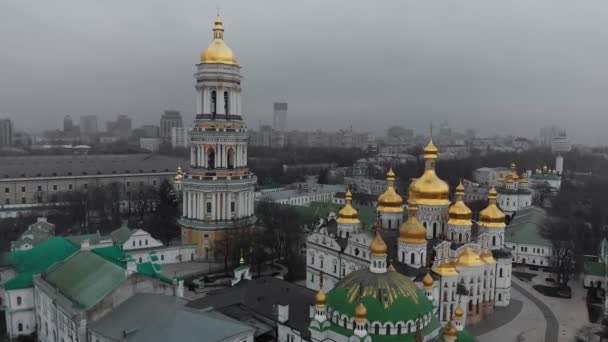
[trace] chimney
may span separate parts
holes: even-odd
[[[81,241],[81,245],[80,249],[83,251],[87,251],[91,250],[90,242],[89,239],[84,239]]]
[[[282,305],[284,304],[278,304],[278,322],[280,323],[284,323],[288,321],[289,319],[289,304]]]

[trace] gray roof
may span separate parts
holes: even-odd
[[[0,157],[0,178],[50,177],[59,176],[76,176],[106,174],[145,173],[174,172],[178,166],[184,166],[189,165],[189,161],[183,158],[153,154],[108,154],[106,155],[63,155],[41,156],[20,156]]]
[[[253,332],[253,328],[215,311],[206,311],[185,307],[182,301],[175,297],[153,294],[136,294],[107,315],[90,325],[91,331],[117,341],[140,342],[163,342],[167,341],[194,342],[202,341],[215,342],[230,340],[235,336],[249,331]]]
[[[210,294],[206,297],[190,302],[187,306],[195,308],[206,308],[211,307],[223,313],[241,321],[259,320],[264,324],[264,319],[276,322],[277,317],[276,310],[277,305],[289,304],[289,319],[285,324],[299,331],[305,337],[309,336],[308,326],[310,321],[309,314],[310,306],[314,304],[315,291],[306,288],[289,282],[271,277],[263,277],[249,281],[243,281],[235,286],[219,290]]]
[[[505,231],[505,241],[511,243],[517,243],[552,247],[552,242],[543,235],[547,225],[548,216],[545,210],[536,206],[532,206],[518,211],[512,221],[510,222]]]

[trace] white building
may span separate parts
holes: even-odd
[[[483,167],[477,169],[473,171],[473,180],[474,182],[488,186],[498,186],[500,178],[505,176],[509,173],[509,169],[505,167],[499,167],[491,168],[487,167]]]
[[[548,220],[548,215],[545,210],[535,206],[533,206],[520,210],[507,227],[505,237],[505,245],[512,250],[512,262],[532,266],[538,266],[547,267],[551,266],[551,260],[553,253],[551,241],[544,237],[543,232],[549,223]]]
[[[528,185],[528,179],[524,173],[521,177],[517,174],[516,165],[512,163],[510,171],[504,178],[501,173],[501,178],[498,179],[498,184],[496,188],[498,192],[498,204],[510,220],[516,212],[532,205],[532,200],[533,194]]]
[[[361,193],[373,195],[379,195],[383,193],[386,188],[387,184],[386,180],[371,179],[362,177],[344,177],[344,184],[350,187],[353,192],[357,193]]]
[[[185,148],[189,148],[190,141],[189,134],[190,130],[191,132],[191,128],[185,127],[172,127],[171,130],[171,143],[173,148],[180,147]]]

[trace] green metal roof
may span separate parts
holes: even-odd
[[[369,332],[373,342],[416,342],[416,332],[407,333],[400,335],[380,335],[370,334],[374,331],[371,328],[367,330]],[[427,326],[423,328],[421,332],[423,336],[427,336],[437,329],[442,328],[439,322],[434,316],[431,322]],[[347,336],[348,337],[353,335],[353,331],[336,325],[331,322],[329,329],[343,336]],[[438,339],[432,339],[431,341],[443,342],[443,338],[441,337]],[[467,342],[470,340],[462,340]],[[459,342],[461,340],[456,340]]]
[[[552,242],[543,236],[543,231],[546,225],[547,215],[546,210],[533,206],[518,211],[514,218],[505,229],[505,241],[509,243],[526,244],[552,247]]]
[[[46,281],[50,283],[65,296],[84,309],[90,309],[128,278],[125,269],[99,255],[90,251],[81,251],[70,258],[50,269],[43,277]]]
[[[590,275],[602,277],[606,275],[606,267],[603,263],[595,261],[585,261],[584,264],[584,273]]]
[[[62,237],[55,237],[43,242],[37,246],[29,250],[23,251],[15,251],[7,253],[3,256],[3,261],[8,264],[12,265],[16,268],[17,272],[16,276],[4,284],[3,287],[8,290],[28,288],[33,286],[32,275],[45,272],[52,265],[65,259],[77,252],[79,248],[69,241]]]
[[[134,231],[126,226],[121,226],[121,227],[111,232],[110,234],[115,244],[123,245],[121,244],[123,244],[130,238]]]

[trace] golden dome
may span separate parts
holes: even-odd
[[[432,268],[433,272],[437,273],[443,277],[448,276],[456,276],[459,274],[455,267],[451,263],[447,262],[444,262],[435,267]]]
[[[457,261],[457,265],[459,266],[472,267],[484,265],[484,263],[481,259],[479,255],[473,249],[468,246],[466,246],[461,254],[458,256]]]
[[[318,307],[324,307],[326,303],[326,295],[322,289],[320,289],[317,293],[315,297],[316,305]]]
[[[351,202],[352,204],[352,195],[350,191],[347,191],[345,195],[346,204],[338,213],[338,217],[336,221],[343,224],[359,224],[360,222],[358,217],[358,213],[356,209],[352,207]]]
[[[224,33],[223,24],[221,18],[217,17],[214,23],[214,39],[208,47],[201,53],[200,58],[200,63],[208,63],[231,64],[238,64],[235,56],[231,49],[227,46],[223,39],[223,31]]]
[[[378,197],[378,205],[377,210],[381,212],[403,212],[403,200],[401,196],[395,191],[394,185],[395,175],[391,168],[387,173],[387,187],[384,193]]]
[[[410,199],[408,203],[408,217],[407,221],[401,224],[399,228],[399,241],[401,242],[413,244],[427,244],[426,235],[426,230],[422,224],[419,221],[417,217],[417,206],[414,199]]]
[[[457,334],[458,332],[452,321],[449,321],[444,328],[443,333],[444,337],[453,339],[457,338]]]
[[[448,212],[449,215],[448,224],[454,225],[465,226],[472,226],[471,216],[472,218],[472,212],[464,202],[464,187],[461,180],[461,182],[456,188],[455,194],[456,196],[456,201],[453,205],[449,207]]]
[[[423,151],[423,156],[425,160],[433,160],[437,159],[438,155],[438,151],[437,147],[433,144],[432,137],[429,142],[425,147]]]
[[[183,179],[183,172],[181,168],[181,166],[178,166],[176,173],[176,176],[174,177],[174,181],[178,183]]]
[[[496,202],[497,193],[495,188],[493,187],[489,190],[488,199],[489,203],[487,207],[480,212],[479,217],[479,226],[486,228],[506,228],[505,219],[505,214],[497,207]]]
[[[371,252],[373,256],[385,256],[387,253],[387,246],[380,234],[379,231],[376,231],[375,236],[370,246]]]
[[[424,277],[423,280],[423,285],[425,288],[429,288],[433,286],[434,281],[432,277],[428,272]]]
[[[366,320],[367,316],[367,308],[361,303],[359,303],[355,310],[355,318],[357,321],[361,321]]]
[[[436,175],[434,162],[437,157],[437,149],[431,140],[427,146],[424,149],[425,169],[422,176],[410,184],[409,192],[416,200],[419,205],[449,205],[450,203],[448,198],[449,192],[449,187],[447,183],[442,180]]]
[[[496,262],[495,258],[494,258],[492,253],[487,249],[483,251],[482,252],[480,256],[480,257],[483,262],[487,264],[495,264]]]
[[[457,318],[462,318],[464,314],[464,312],[459,303],[454,311],[454,316]]]

